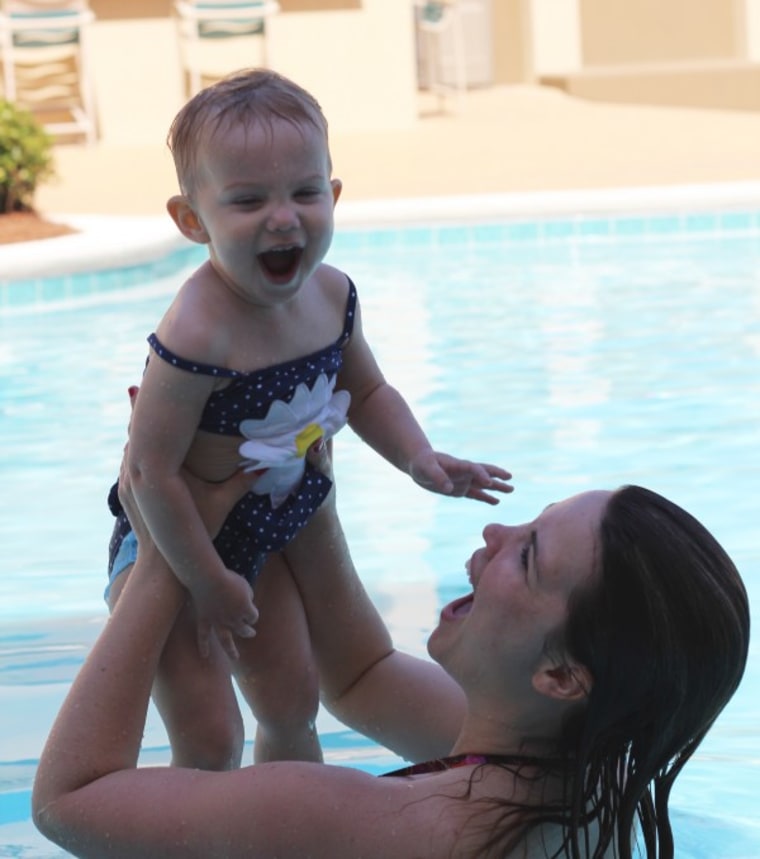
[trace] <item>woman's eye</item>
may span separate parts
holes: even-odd
[[[527,571],[528,567],[528,563],[530,550],[530,543],[526,543],[521,550],[520,555],[521,564],[523,568]]]

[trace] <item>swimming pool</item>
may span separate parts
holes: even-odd
[[[504,464],[514,472],[517,490],[496,509],[424,494],[346,432],[339,439],[337,465],[341,514],[357,565],[400,645],[419,653],[441,605],[467,588],[463,567],[489,517],[521,522],[550,501],[584,488],[634,482],[650,486],[690,508],[720,538],[743,572],[754,607],[760,597],[757,484],[760,476],[760,212],[749,209],[672,214],[637,214],[339,231],[329,260],[350,273],[359,287],[367,333],[389,378],[403,390],[439,448]],[[145,354],[144,340],[185,273],[203,253],[181,251],[154,268],[5,285],[0,302],[0,564],[0,857],[62,857],[36,833],[29,820],[29,790],[40,749],[55,711],[106,614],[101,600],[105,547],[111,523],[103,499],[118,464],[127,418],[126,387],[137,379]],[[760,772],[760,660],[755,639],[744,684],[681,779],[674,797],[680,859],[756,859],[760,854],[755,798]],[[328,761],[354,763],[376,773],[396,765],[396,759],[323,716],[320,725]],[[166,735],[153,712],[145,733],[145,762],[167,761]]]

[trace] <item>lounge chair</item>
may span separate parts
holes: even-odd
[[[175,0],[174,7],[180,47],[180,56],[187,94],[193,95],[206,85],[239,67],[268,64],[267,49],[267,19],[279,11],[279,3],[267,0],[180,0]]]
[[[88,30],[95,17],[86,0],[0,0],[0,51],[2,55],[3,93],[5,98],[34,113],[53,136],[79,136],[91,144],[97,137],[96,109],[88,53]]]
[[[418,74],[421,87],[437,94],[443,109],[445,96],[453,94],[457,101],[467,89],[467,77],[462,14],[457,0],[415,0],[415,19],[417,35],[418,63]]]

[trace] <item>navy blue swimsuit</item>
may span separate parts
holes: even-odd
[[[249,373],[189,361],[172,353],[153,334],[147,339],[157,356],[182,370],[231,379],[230,384],[211,394],[200,418],[199,429],[222,435],[241,436],[239,425],[244,420],[265,418],[274,400],[290,401],[298,385],[305,382],[311,389],[319,375],[335,376],[342,366],[342,352],[352,333],[357,296],[353,282],[348,278],[348,293],[343,330],[335,342],[312,354]],[[225,566],[243,575],[252,582],[260,570],[267,553],[282,549],[308,521],[321,504],[331,488],[331,481],[307,463],[304,477],[299,487],[277,508],[273,508],[269,495],[246,494],[231,511],[214,543]],[[109,546],[109,574],[123,538],[132,529],[118,501],[117,488],[112,486],[108,504],[117,519]]]

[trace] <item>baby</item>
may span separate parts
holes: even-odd
[[[167,644],[153,695],[168,730],[175,764],[215,769],[239,766],[244,732],[231,680],[233,674],[257,721],[255,760],[292,758],[322,760],[315,728],[319,684],[297,583],[299,575],[318,576],[328,598],[331,574],[327,551],[321,561],[319,535],[311,535],[310,570],[289,571],[281,553],[301,528],[305,529],[331,487],[331,481],[304,461],[308,448],[332,437],[346,423],[382,456],[429,491],[497,503],[490,491],[509,492],[509,473],[495,466],[473,463],[435,451],[403,398],[385,379],[363,334],[356,288],[348,276],[323,262],[333,237],[333,213],[342,185],[332,174],[326,121],[314,97],[292,82],[269,70],[247,70],[231,76],[193,96],[176,117],[168,137],[182,193],[169,199],[168,210],[180,231],[191,241],[207,245],[209,257],[184,283],[148,341],[151,349],[131,419],[128,467],[136,501],[156,544],[191,596]],[[252,473],[252,488],[233,510],[215,541],[208,536],[183,474],[215,484],[242,468]],[[116,601],[125,577],[116,577],[135,560],[135,540],[112,492],[112,508],[118,515],[110,550],[110,606]]]

